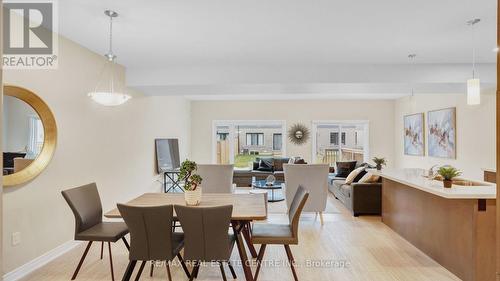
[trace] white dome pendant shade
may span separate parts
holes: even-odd
[[[470,105],[479,105],[481,102],[480,81],[479,79],[475,78],[467,80],[467,104]]]
[[[128,101],[132,97],[129,95],[124,93],[125,87],[123,81],[115,81],[115,61],[116,57],[113,53],[112,48],[112,22],[113,18],[119,16],[115,11],[106,10],[105,13],[110,19],[110,34],[109,51],[106,55],[107,61],[100,75],[100,78],[97,85],[94,90],[87,94],[91,99],[97,103],[104,106],[118,106],[123,104]]]

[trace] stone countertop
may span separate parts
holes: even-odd
[[[480,185],[478,186],[465,186],[455,185],[451,188],[444,188],[442,182],[437,180],[430,180],[423,176],[426,174],[426,170],[422,169],[385,169],[375,172],[386,179],[398,182],[405,185],[433,194],[448,199],[496,199],[496,184],[473,180],[473,182]]]

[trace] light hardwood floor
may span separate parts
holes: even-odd
[[[301,281],[323,280],[348,281],[360,280],[367,281],[392,281],[396,280],[421,281],[460,280],[396,234],[382,223],[380,217],[368,216],[355,218],[344,209],[342,205],[329,195],[329,208],[337,211],[324,214],[325,223],[322,227],[313,214],[306,214],[301,218],[299,246],[291,246],[298,266],[297,273]],[[83,244],[23,279],[37,281],[69,280],[84,249]],[[261,270],[258,281],[282,281],[293,280],[291,272],[286,265],[282,265],[287,258],[283,246],[269,246],[264,259],[269,262]],[[92,248],[76,280],[84,281],[95,280],[111,280],[107,250],[103,260],[99,260],[100,244]],[[120,280],[128,261],[127,253],[123,243],[118,243],[112,247],[116,281]],[[222,280],[218,266],[207,265],[201,269],[197,281]],[[166,280],[166,269],[156,267],[154,277],[150,278],[146,269],[140,280]],[[172,280],[187,280],[181,268],[173,265]],[[271,213],[268,221],[286,221],[284,214]],[[244,280],[241,267],[235,266],[238,280]],[[237,260],[237,251],[234,250],[232,259]],[[229,271],[226,267],[226,274],[231,281]],[[312,262],[316,266],[309,266]]]

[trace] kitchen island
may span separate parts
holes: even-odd
[[[496,235],[495,231],[496,215],[496,185],[487,182],[462,180],[455,183],[452,188],[444,188],[442,181],[426,179],[426,171],[421,169],[390,169],[379,172],[383,179],[382,196],[382,221],[404,238],[451,272],[461,279],[467,281],[495,281],[495,245]]]

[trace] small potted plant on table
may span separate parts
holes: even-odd
[[[382,166],[386,166],[387,162],[388,161],[384,158],[373,157],[375,158],[372,159],[375,164],[376,164],[376,168],[378,171],[382,170]]]
[[[184,181],[185,197],[186,205],[194,206],[195,205],[199,205],[201,201],[202,191],[201,185],[202,179],[199,175],[194,173],[198,167],[195,161],[185,160],[181,165],[180,169],[179,178]]]
[[[460,176],[462,173],[455,168],[451,166],[444,166],[439,168],[438,173],[443,179],[443,183],[445,188],[450,188],[452,187],[453,179],[456,177]]]

